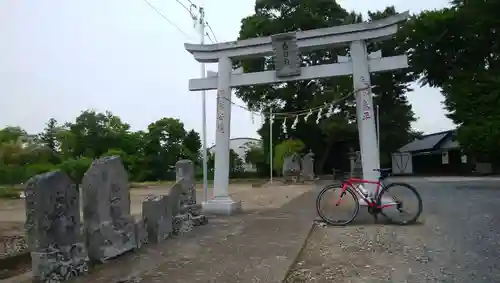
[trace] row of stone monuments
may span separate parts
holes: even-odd
[[[138,248],[145,244],[162,242],[170,235],[189,231],[195,226],[207,223],[207,218],[201,214],[201,205],[196,204],[194,166],[190,160],[177,161],[176,168],[177,181],[166,195],[146,197],[142,205],[142,218],[137,221],[131,216],[129,186],[127,173],[119,157],[114,156],[99,159],[94,161],[84,176],[80,189],[64,172],[56,171],[35,176],[28,181],[25,188],[26,214],[26,229],[32,261],[32,269],[35,282],[61,282],[88,272],[88,262],[102,262]],[[83,224],[80,219],[80,190],[82,192]]]
[[[283,172],[282,172],[285,182],[294,181],[296,182],[301,181],[314,181],[316,176],[314,170],[314,153],[310,151],[302,157],[296,153],[284,158],[283,165]]]

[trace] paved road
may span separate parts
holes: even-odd
[[[422,195],[424,203],[424,211],[419,225],[401,227],[392,225],[374,224],[372,218],[365,213],[361,213],[358,222],[346,227],[317,228],[313,233],[287,281],[292,282],[411,282],[464,282],[487,283],[500,282],[500,182],[471,180],[463,182],[439,182],[419,181],[413,183]]]

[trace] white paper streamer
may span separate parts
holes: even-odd
[[[316,120],[316,124],[319,124],[319,122],[321,118],[323,108],[320,108],[318,112],[317,119]]]
[[[326,114],[326,117],[329,118],[333,115],[334,105],[332,102],[329,106],[328,111]]]
[[[304,117],[304,121],[307,122],[308,118],[312,115],[312,109],[310,109],[308,114]]]
[[[291,127],[292,129],[296,129],[297,123],[298,125],[299,117],[298,115],[297,115]]]

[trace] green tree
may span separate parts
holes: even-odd
[[[229,154],[229,159],[230,177],[233,177],[238,175],[236,174],[243,172],[243,161],[237,153],[232,149],[230,149]]]
[[[381,164],[385,167],[390,166],[391,162],[391,154],[401,147],[414,139],[415,131],[411,128],[411,123],[417,120],[410,104],[406,96],[406,92],[412,91],[408,84],[414,80],[413,74],[406,69],[402,69],[389,72],[374,73],[371,75],[374,97],[374,105],[378,105],[380,110],[380,140]],[[369,51],[373,51],[380,50],[384,56],[394,56],[406,53],[406,46],[401,38],[397,37],[379,42],[373,42],[368,47]],[[375,21],[398,14],[393,6],[391,6],[382,11],[368,13],[369,21]]]
[[[282,172],[283,167],[284,159],[294,154],[298,154],[305,149],[305,144],[300,140],[295,140],[289,139],[291,140],[286,140],[277,145],[274,149],[273,167],[276,172]]]
[[[59,152],[60,146],[59,142],[57,138],[57,134],[60,129],[57,120],[53,118],[51,118],[47,123],[45,128],[44,130],[39,136],[40,141],[47,147],[53,151],[55,152]]]
[[[115,148],[122,149],[125,135],[129,134],[130,125],[122,122],[120,118],[114,115],[110,112],[101,113],[91,110],[85,110],[76,119],[74,123],[67,123],[66,128],[68,132],[62,133],[60,137],[61,141],[68,144],[63,147],[69,148],[68,157],[77,158],[81,156],[85,156],[94,159],[99,157],[110,149]]]
[[[85,173],[88,169],[89,167],[92,163],[92,159],[90,158],[85,157],[81,157],[79,158],[74,158],[76,159],[71,158],[64,161],[58,166],[59,169],[64,172],[75,181],[76,184],[81,184],[82,179]]]
[[[200,151],[202,146],[200,136],[195,130],[192,130],[187,133],[185,139],[184,137],[183,144],[186,149],[187,149],[188,153],[188,158],[194,161],[197,165],[200,164]]]
[[[1,130],[0,131],[0,143],[11,142],[17,142],[22,140],[19,140],[25,138],[28,136],[26,132],[26,131],[19,127],[8,126]]]
[[[184,124],[177,119],[171,118],[162,118],[148,126],[148,132],[144,135],[145,143],[144,152],[146,161],[151,171],[151,175],[148,177],[154,180],[159,180],[168,178],[172,178],[172,168],[179,159],[185,158],[189,155],[183,143],[187,134],[184,128]]]
[[[293,1],[263,0],[255,4],[255,14],[243,19],[239,39],[244,39],[291,31],[314,29],[360,22],[362,17],[354,12],[349,13],[334,1],[317,1],[297,0]],[[274,112],[293,112],[315,107],[347,97],[352,91],[352,80],[348,77],[336,77],[325,79],[289,82],[272,85],[251,86],[238,88],[236,93],[251,109],[268,111],[271,106]],[[273,145],[289,138],[301,140],[319,156],[319,169],[323,168],[331,150],[337,142],[357,136],[357,128],[355,122],[355,100],[353,95],[338,102],[335,106],[335,115],[330,119],[324,119],[318,125],[313,117],[305,121],[301,118],[296,128],[287,135],[281,130],[282,118],[278,115],[273,127]],[[408,102],[404,96],[412,77],[403,71],[390,74],[377,74],[372,77],[372,84],[378,97],[374,101],[379,103],[384,112],[381,122],[385,128],[381,140],[384,152],[389,152],[401,146],[410,139],[411,123],[415,118]],[[327,50],[301,53],[302,66],[326,64],[336,62],[338,55],[346,56],[349,48],[338,46]],[[274,69],[272,58],[265,58],[245,60],[235,63],[242,66],[245,72],[254,72]],[[406,51],[396,39],[386,42],[369,45],[370,50],[382,49],[385,56],[402,54]],[[264,152],[269,152],[269,123],[268,119],[259,132],[263,141]],[[390,7],[383,11],[369,14],[369,20],[376,20],[396,13],[394,8]],[[293,121],[288,120],[288,129]],[[398,121],[394,126],[390,121]]]
[[[458,125],[458,139],[462,147],[470,154],[484,161],[496,162],[500,156],[499,142],[500,138],[500,110],[496,106],[500,97],[498,90],[499,81],[496,75],[500,70],[500,48],[498,42],[498,31],[500,27],[497,12],[500,7],[500,1],[469,1],[457,0],[451,2],[451,7],[433,11],[426,11],[414,17],[402,32],[408,50],[413,73],[421,78],[420,84],[441,88],[445,98],[444,105],[454,123]]]
[[[215,167],[215,154],[208,149],[207,150],[207,165],[208,171],[214,171]]]
[[[245,152],[245,162],[254,165],[259,175],[264,177],[269,175],[269,161],[266,157],[266,153],[265,153],[263,148],[262,145],[258,145],[252,144],[247,147],[247,148]]]

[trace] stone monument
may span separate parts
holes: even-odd
[[[169,236],[172,231],[172,212],[169,206],[169,196],[148,196],[144,201],[142,205],[142,220],[147,230],[147,234],[148,242],[155,243],[159,243],[165,240]]]
[[[115,257],[135,248],[137,244],[135,236],[137,227],[133,219],[130,214],[130,203],[129,186],[127,173],[119,157],[115,156],[99,158],[93,162],[83,178],[82,185],[84,209],[83,213],[84,221],[84,230],[88,252],[91,260],[103,262],[110,258]]]
[[[138,249],[142,247],[144,245],[148,244],[148,233],[146,224],[143,219],[140,219],[135,221],[134,226],[134,233],[136,241],[136,248]]]
[[[207,224],[208,220],[206,216],[201,214],[202,205],[196,203],[196,195],[194,173],[194,164],[189,160],[181,160],[176,163],[176,184],[171,188],[168,196],[169,198],[169,208],[171,211],[173,219],[172,222],[172,229],[174,234],[176,234],[190,231],[195,226]]]
[[[293,154],[289,156],[284,158],[283,165],[283,169],[282,171],[285,182],[289,182],[293,179],[297,180],[300,179],[301,169],[301,160],[300,156],[296,153],[293,153]]]
[[[351,148],[349,153],[350,165],[350,175],[353,177],[358,177],[358,178],[362,176],[363,169],[361,159],[361,155],[360,151],[353,151]]]
[[[308,153],[302,157],[302,163],[301,161],[302,169],[302,176],[303,180],[312,181],[314,181],[315,177],[314,166],[314,153],[310,149]]]
[[[196,204],[195,177],[194,169],[194,165],[192,161],[184,159],[178,161],[175,166],[176,170],[176,181],[181,182],[185,190],[182,192],[184,196],[183,200],[185,203],[183,204]]]
[[[80,229],[81,228],[79,202],[79,192],[77,187],[65,173],[56,171],[35,176],[28,180],[25,187],[26,219],[25,227],[27,233],[29,249],[31,249],[32,267],[34,282],[61,282],[82,274],[86,272],[88,259]]]

